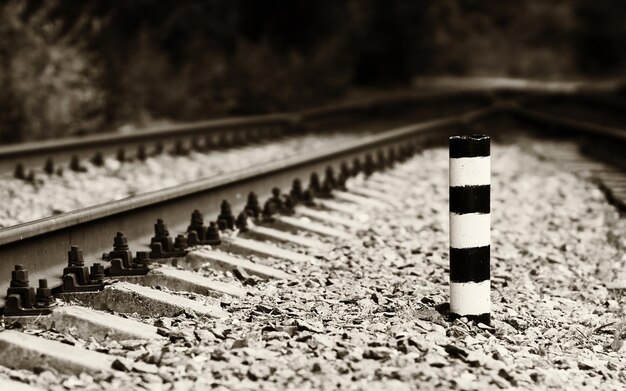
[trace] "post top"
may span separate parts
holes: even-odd
[[[453,136],[449,138],[449,148],[450,158],[477,157],[490,156],[490,137],[486,135],[478,134],[471,135]]]

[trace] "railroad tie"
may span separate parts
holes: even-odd
[[[157,332],[157,328],[153,326],[128,318],[124,318],[105,312],[77,305],[63,305],[55,308],[50,315],[11,317],[6,318],[10,323],[19,322],[23,328],[48,329],[52,328],[61,333],[65,333],[88,340],[92,338],[98,341],[103,341],[107,339],[119,340],[138,339],[150,339],[155,340],[163,338]]]
[[[482,135],[456,136],[450,138],[449,204],[450,216],[450,312],[451,318],[466,317],[486,324],[490,324],[490,137]]]
[[[50,367],[61,373],[72,373],[78,375],[82,373],[94,374],[100,372],[110,372],[116,356],[102,353],[44,338],[13,330],[5,330],[0,333],[0,365],[13,368],[33,370],[38,367]]]
[[[10,379],[0,378],[0,390],[21,391],[43,391],[42,388],[35,387],[22,382],[16,381]]]
[[[291,243],[303,247],[320,250],[328,250],[330,246],[318,240],[290,233],[272,228],[259,225],[249,224],[248,230],[244,234],[245,236],[253,238],[258,237],[262,239],[268,239],[276,241]]]

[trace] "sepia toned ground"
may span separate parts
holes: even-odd
[[[380,209],[363,207],[363,213],[369,216],[354,241],[334,241],[332,252],[314,253],[315,261],[303,265],[275,259],[251,259],[269,264],[296,276],[294,281],[267,281],[248,286],[249,294],[243,299],[222,299],[222,307],[231,313],[227,320],[204,319],[185,312],[174,318],[142,319],[163,329],[170,341],[163,343],[135,341],[107,342],[85,341],[49,330],[35,333],[122,357],[116,365],[120,371],[100,377],[59,375],[43,367],[38,374],[1,368],[0,375],[54,389],[135,389],[166,390],[383,389],[388,390],[441,389],[621,389],[626,379],[623,340],[626,336],[626,294],[605,288],[607,282],[626,281],[626,222],[594,185],[539,158],[528,147],[492,145],[492,326],[474,324],[463,319],[449,323],[441,312],[448,300],[448,149],[441,148],[427,150],[389,172],[373,176],[389,184],[389,207]],[[240,285],[234,277],[202,269],[201,273]],[[359,176],[348,185],[369,183]],[[197,294],[183,294],[203,301]]]

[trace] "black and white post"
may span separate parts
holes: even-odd
[[[452,318],[465,317],[486,324],[490,323],[490,157],[490,138],[484,135],[450,136],[449,155],[450,159],[449,176],[450,246],[450,313]]]

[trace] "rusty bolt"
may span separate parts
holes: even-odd
[[[301,180],[297,178],[293,180],[292,187],[290,194],[291,196],[295,202],[299,201],[302,197],[302,192],[303,192]]]
[[[70,164],[69,166],[72,171],[77,172],[84,172],[85,170],[80,163],[79,157],[77,155],[73,155],[71,159]]]
[[[14,176],[17,180],[18,179],[24,180],[26,177],[25,168],[23,164],[24,163],[18,163],[15,168],[14,172]]]
[[[210,241],[216,241],[220,240],[220,236],[217,224],[214,222],[210,222],[208,229],[207,227],[206,239]]]
[[[53,175],[54,173],[54,162],[52,158],[50,156],[46,161],[44,167],[44,172],[49,175]]]
[[[321,189],[321,185],[319,177],[317,173],[313,172],[310,177],[309,185],[309,189],[315,194],[319,193]]]
[[[163,153],[164,149],[164,146],[162,142],[157,142],[155,146],[155,152],[156,154],[160,154]]]
[[[104,266],[100,263],[94,263],[90,268],[90,273],[89,278],[93,284],[94,283],[102,284],[105,275],[104,272]]]
[[[275,186],[272,190],[272,197],[270,198],[271,202],[273,202],[275,206],[275,208],[279,209],[283,207],[283,201],[281,197],[281,192],[280,188],[276,187]]]
[[[352,176],[356,176],[357,175],[361,172],[362,168],[361,160],[358,157],[353,160],[352,171]]]
[[[119,148],[116,153],[116,158],[119,162],[123,162],[126,161],[126,153],[124,149],[125,148]]]
[[[141,161],[145,161],[147,158],[147,154],[145,144],[144,146],[143,144],[138,147],[136,157]]]
[[[325,180],[328,181],[328,182],[331,187],[335,187],[336,185],[336,180],[334,170],[332,166],[328,166],[326,169],[325,176]]]
[[[246,212],[242,211],[237,217],[236,222],[236,226],[240,231],[244,232],[247,230],[248,224],[248,217]]]
[[[305,205],[313,205],[314,203],[314,196],[311,190],[310,189],[306,189],[303,193],[302,196],[302,200]]]
[[[193,225],[203,225],[204,223],[204,219],[202,213],[197,209],[196,209],[192,212],[191,221]]]
[[[116,236],[114,238],[114,242],[113,246],[115,251],[124,251],[129,249],[127,237],[125,236],[123,232],[117,232]]]
[[[28,276],[28,272],[25,268],[23,264],[16,264],[12,273],[12,278],[10,284],[11,287],[28,287],[29,283]]]
[[[139,266],[145,266],[148,264],[149,260],[149,252],[145,251],[137,251],[135,261],[134,263]]]
[[[177,249],[186,249],[187,247],[187,240],[185,236],[181,234],[180,234],[175,238],[174,247]]]
[[[337,188],[344,191],[348,189],[346,188],[346,184],[348,177],[343,171],[339,173],[337,180]]]
[[[102,153],[101,152],[97,152],[91,160],[92,164],[93,164],[96,166],[103,166],[104,164],[104,158]]]
[[[286,195],[284,199],[284,201],[283,205],[286,212],[286,213],[291,214],[293,213],[295,208],[296,204],[292,196],[290,195]]]
[[[84,266],[84,260],[82,252],[79,247],[80,246],[72,245],[70,251],[68,251],[68,264],[70,267],[75,266],[80,267]]]
[[[332,185],[330,180],[328,179],[330,178],[325,178],[322,184],[322,186],[320,192],[322,194],[326,196],[329,196],[332,192],[334,186]]]
[[[340,166],[340,175],[343,175],[346,179],[351,176],[351,172],[347,162],[343,161]]]
[[[367,154],[365,158],[364,168],[364,172],[366,176],[370,176],[374,171],[376,166],[373,158],[371,154]]]
[[[261,208],[258,199],[257,195],[253,192],[250,192],[248,196],[247,202],[245,208],[245,210],[247,214],[255,219],[258,219],[261,212]]]
[[[169,236],[169,232],[166,225],[162,219],[157,219],[157,223],[154,226],[155,232],[155,236],[158,237],[165,237]]]
[[[397,161],[397,151],[396,147],[390,147],[388,151],[388,165],[391,166]]]
[[[227,200],[223,200],[220,208],[221,211],[218,217],[218,226],[222,229],[220,225],[219,220],[225,220],[226,226],[229,229],[234,230],[235,226],[235,218],[232,212],[231,207]]]
[[[25,179],[24,179],[25,181],[33,183],[35,180],[35,174],[34,170],[30,169],[28,173]]]
[[[387,167],[387,158],[384,151],[382,149],[377,151],[377,161],[375,166],[380,169],[383,168]]]
[[[45,308],[49,307],[53,304],[54,300],[52,296],[52,290],[48,287],[48,283],[47,279],[39,279],[39,286],[36,291],[36,306],[39,308]]]

